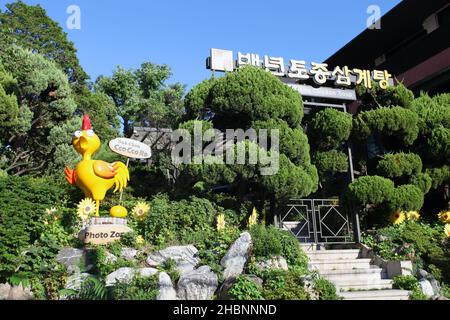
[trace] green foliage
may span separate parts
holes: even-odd
[[[0,178],[0,237],[2,240],[0,243],[0,279],[11,275],[27,256],[20,253],[38,240],[51,243],[55,246],[62,244],[67,240],[63,230],[58,226],[46,226],[45,221],[47,220],[46,209],[53,207],[61,208],[67,200],[63,189],[56,185],[54,181],[50,178],[42,179],[35,179],[28,177],[19,177],[9,176],[4,178]],[[48,256],[47,253],[38,253],[39,256]],[[56,249],[52,248],[51,253]]]
[[[239,128],[248,129],[251,122],[259,120],[280,119],[285,121],[292,127],[299,127],[303,114],[303,104],[300,95],[294,90],[283,84],[279,79],[267,72],[259,68],[253,67],[245,67],[239,69],[235,72],[226,74],[225,76],[216,80],[210,91],[207,102],[211,107],[211,111],[215,113],[214,120],[215,127],[220,129],[233,128]]]
[[[319,176],[323,179],[326,175],[341,172],[347,172],[349,164],[348,163],[348,157],[345,153],[335,150],[330,151],[320,152],[315,153],[313,157],[313,161],[312,161],[317,168],[319,173]]]
[[[399,107],[393,107],[389,108],[385,107],[380,107],[382,108],[364,112],[358,115],[354,122],[354,134],[357,139],[365,139],[375,133],[385,136],[394,137],[407,146],[412,145],[417,138],[419,133],[418,123],[419,119],[418,115],[413,111]]]
[[[104,279],[107,275],[115,271],[120,268],[125,267],[135,267],[135,263],[132,261],[128,261],[121,257],[122,245],[118,242],[114,242],[116,243],[109,244],[107,248],[103,246],[99,246],[95,247],[93,252],[92,257],[94,268],[94,272],[101,278],[99,279]],[[109,259],[108,254],[109,252],[116,256],[117,260],[113,262]]]
[[[368,110],[375,109],[380,107],[389,106],[398,106],[409,109],[412,108],[414,97],[413,91],[411,91],[401,83],[394,86],[389,87],[385,90],[379,87],[379,85],[373,82],[373,85],[370,89],[363,86],[357,86],[356,90],[358,95],[361,100],[363,110]]]
[[[171,72],[169,67],[165,65],[158,65],[148,62],[143,62],[138,70],[127,70],[119,66],[113,73],[111,77],[101,76],[96,80],[95,87],[96,91],[103,93],[110,97],[114,103],[115,111],[123,120],[124,134],[131,137],[134,125],[149,126],[158,128],[165,127],[175,127],[180,120],[183,109],[183,105],[181,99],[184,92],[184,86],[177,83],[172,85],[167,85],[166,82],[171,76]]]
[[[413,185],[403,185],[398,187],[397,187],[391,195],[388,201],[390,206],[393,210],[400,209],[406,211],[419,211],[423,207],[424,201],[424,195],[422,191],[417,187]]]
[[[395,189],[394,184],[391,180],[377,176],[365,176],[360,178],[359,178],[348,186],[348,194],[351,200],[356,202],[361,205],[375,204],[380,204],[384,202],[391,197]]]
[[[283,256],[287,261],[289,266],[294,269],[303,271],[307,270],[308,259],[306,255],[300,247],[297,239],[289,232],[281,230],[272,226],[266,227],[262,225],[253,226],[250,231],[252,236],[253,244],[253,254],[256,258],[258,260],[270,258],[274,256]]]
[[[74,121],[73,117],[76,107],[66,75],[62,72],[54,62],[47,60],[42,56],[13,45],[0,52],[0,61],[7,73],[13,76],[17,84],[13,91],[20,103],[18,113],[14,109],[14,104],[6,116],[10,117],[16,114],[16,118],[11,118],[9,127],[0,130],[0,155],[6,160],[4,164],[0,164],[11,174],[21,175],[33,172],[41,172],[48,167],[55,166],[56,158],[61,155],[61,148],[67,150],[70,146],[71,139],[62,141],[61,138],[73,135]],[[74,151],[65,154],[65,159],[68,163],[73,159]],[[0,114],[5,114],[1,110]]]
[[[346,113],[330,108],[328,108],[315,114],[309,125],[309,137],[318,149],[325,150],[334,149],[349,139],[353,126],[351,114]]]
[[[273,270],[266,274],[263,291],[263,295],[266,300],[308,300],[309,297],[304,288],[304,279],[303,281],[304,274],[299,272],[286,271],[278,270]]]
[[[129,283],[124,283],[118,282],[112,289],[110,295],[110,299],[115,300],[155,300],[158,294],[158,274],[150,277],[136,277]]]
[[[72,83],[83,84],[88,79],[88,75],[84,71],[80,65],[76,54],[77,52],[72,42],[68,40],[67,35],[59,25],[48,16],[46,12],[40,5],[34,6],[28,5],[21,1],[17,1],[6,5],[7,10],[0,13],[0,23],[8,36],[8,42],[17,44],[56,62],[61,69],[66,73]]]
[[[428,145],[430,153],[437,159],[448,159],[450,156],[450,129],[442,126],[436,128],[431,132],[431,136],[428,141]]]
[[[319,278],[314,280],[314,282],[313,287],[316,292],[318,295],[318,299],[321,300],[338,300],[339,298],[337,294],[335,285],[329,281],[323,278]]]
[[[104,282],[94,277],[89,277],[82,282],[80,291],[75,295],[75,299],[82,300],[107,300],[108,296],[108,292]]]
[[[384,177],[393,178],[400,177],[405,175],[409,176],[416,175],[422,172],[422,161],[419,155],[411,153],[397,153],[395,154],[389,154],[385,155],[383,159],[379,161],[377,168],[378,173]]]
[[[441,186],[445,184],[450,182],[450,166],[446,165],[443,166],[439,168],[435,168],[427,169],[426,172],[431,178],[432,180],[432,187],[433,189],[437,189]]]
[[[186,111],[186,115],[188,119],[201,119],[205,116],[205,112],[208,108],[207,103],[207,99],[210,91],[217,80],[213,77],[203,81],[194,87],[192,89],[186,96],[184,100],[184,104]]]
[[[231,300],[263,300],[261,289],[257,284],[245,276],[239,276],[229,291],[229,295]]]
[[[431,97],[427,94],[422,94],[419,98],[415,99],[412,103],[412,110],[419,116],[419,120],[418,124],[421,134],[425,136],[429,136],[434,129],[441,127],[450,128],[450,94],[444,94],[438,95]]]
[[[410,180],[410,184],[415,186],[419,188],[425,196],[430,190],[432,186],[433,181],[429,174],[425,173],[419,173],[419,174],[412,176]]]
[[[175,283],[177,283],[181,275],[180,274],[176,267],[177,267],[177,265],[176,261],[170,258],[166,260],[165,260],[161,266],[160,269],[168,274],[171,280]]]
[[[393,280],[393,288],[396,289],[406,290],[411,291],[417,288],[419,288],[419,284],[417,279],[415,276],[411,275],[406,275],[404,276],[395,276]]]
[[[266,130],[270,136],[272,130],[279,130],[279,151],[284,154],[296,165],[306,164],[310,163],[310,148],[308,142],[308,138],[302,129],[294,128],[290,128],[287,122],[281,120],[272,119],[265,121],[254,121],[251,127],[256,130]]]
[[[195,129],[196,127],[200,134],[204,135],[207,130],[213,129],[213,125],[211,121],[197,120],[190,120],[180,124],[178,128],[183,130],[187,130],[192,137],[194,137],[195,133]]]

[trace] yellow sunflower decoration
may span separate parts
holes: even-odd
[[[96,211],[96,204],[92,199],[88,198],[86,198],[79,203],[77,209],[77,213],[79,217],[83,220],[87,220],[89,217],[94,215]]]
[[[143,202],[138,202],[135,206],[132,211],[133,216],[138,219],[140,220],[144,219],[146,215],[149,211],[150,210],[150,206],[147,203]]]
[[[248,227],[250,228],[256,225],[257,223],[258,214],[256,208],[253,208],[252,214],[250,216],[248,220]]]
[[[402,224],[406,219],[406,216],[404,212],[400,211],[396,211],[392,213],[390,219],[393,224],[396,225]]]
[[[445,233],[447,237],[450,237],[450,224],[446,224],[445,228],[444,229]]]
[[[415,211],[410,211],[406,213],[406,219],[410,221],[417,221],[419,220],[421,216],[420,216],[419,212]]]
[[[225,218],[224,214],[220,214],[219,216],[218,214],[217,221],[217,232],[218,230],[220,232],[224,230],[226,225]]]
[[[448,224],[450,223],[450,211],[444,211],[440,212],[438,216],[440,221],[443,223]]]

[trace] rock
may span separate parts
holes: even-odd
[[[247,278],[256,284],[257,286],[262,288],[264,280],[254,275],[245,275],[246,279]]]
[[[210,300],[213,296],[218,286],[218,278],[216,274],[211,270],[209,266],[203,266],[199,268],[181,275],[180,279],[178,282],[178,297],[182,300]]]
[[[11,286],[7,283],[3,284],[0,284],[0,300],[8,300],[10,289],[11,291]]]
[[[232,277],[236,277],[240,275],[243,271],[245,265],[247,261],[252,244],[251,235],[247,232],[243,232],[240,236],[232,245],[229,249],[226,255],[221,259],[221,264],[225,269],[223,275],[225,280]]]
[[[256,266],[258,269],[262,271],[270,269],[275,269],[288,271],[288,265],[286,259],[280,256],[278,256],[258,263],[257,262]]]
[[[169,275],[165,272],[161,272],[159,275],[159,280],[158,285],[159,289],[159,293],[157,297],[157,300],[177,300],[177,295],[176,290],[175,290]]]
[[[429,278],[429,281],[432,287],[434,294],[434,296],[439,296],[441,292],[441,288],[438,281],[433,277],[432,276],[430,280]]]
[[[419,269],[418,274],[419,279],[428,279],[429,275],[430,274],[426,271],[422,269]]]
[[[230,300],[229,291],[236,281],[236,278],[232,277],[230,277],[223,282],[218,292],[217,297],[218,295],[218,300]]]
[[[423,279],[422,278],[419,282],[419,284],[423,293],[429,298],[433,297],[434,295],[433,287],[432,286],[429,280]]]
[[[317,291],[314,288],[314,281],[312,277],[310,276],[306,276],[302,279],[304,285],[305,291],[309,296],[310,300],[317,300],[319,299],[319,295]]]
[[[58,253],[56,259],[58,262],[64,265],[69,268],[74,266],[78,267],[83,263],[85,258],[84,251],[80,249],[70,248],[62,248]]]
[[[443,296],[439,296],[434,299],[436,300],[450,300],[450,299],[447,298]]]
[[[117,270],[110,274],[106,277],[106,286],[113,286],[118,282],[122,282],[127,283],[131,282],[133,278],[137,275],[141,276],[142,277],[149,277],[155,275],[158,271],[157,269],[151,268],[145,268],[137,269],[126,267]]]
[[[139,251],[133,248],[123,248],[121,253],[121,257],[126,260],[131,261],[136,260],[136,259],[138,252]]]
[[[383,242],[388,241],[389,239],[388,237],[378,234],[375,236],[375,240],[380,243]]]
[[[106,264],[113,264],[117,262],[118,258],[113,254],[109,252],[106,252],[106,256],[105,261]]]
[[[83,273],[79,274],[74,274],[68,277],[66,283],[65,289],[67,289],[79,291],[81,288],[82,283],[88,278],[91,276],[89,273]]]
[[[10,290],[8,298],[8,300],[31,300],[33,297],[33,295],[30,287],[24,289],[21,283],[19,286],[13,286]]]
[[[159,266],[169,259],[173,259],[176,263],[176,267],[178,271],[182,274],[192,271],[200,261],[195,255],[196,255],[198,251],[192,244],[187,246],[179,246],[169,247],[163,250],[158,251],[150,254],[147,258],[146,263],[151,267],[155,267]]]

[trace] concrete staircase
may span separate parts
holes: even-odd
[[[404,290],[393,290],[392,279],[387,279],[387,275],[381,268],[370,264],[371,260],[359,258],[360,253],[360,249],[328,250],[318,250],[303,246],[310,260],[310,270],[316,270],[322,276],[335,284],[340,296],[347,300],[409,300],[409,292]]]

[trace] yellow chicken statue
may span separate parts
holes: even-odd
[[[100,160],[93,160],[92,157],[100,147],[101,143],[99,138],[92,129],[89,116],[85,113],[82,123],[82,131],[75,131],[73,138],[72,143],[76,151],[84,158],[79,162],[73,171],[70,167],[66,167],[65,174],[69,184],[78,186],[84,193],[86,197],[96,201],[96,216],[99,216],[100,201],[104,200],[107,191],[115,186],[114,192],[121,191],[126,187],[129,180],[130,180],[128,168],[121,162],[116,162],[111,164]]]

